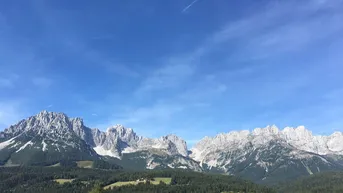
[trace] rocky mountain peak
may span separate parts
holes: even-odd
[[[169,134],[169,135],[162,137],[162,138],[172,141],[181,141],[179,140],[183,141],[185,141],[181,139],[181,138],[174,134]]]
[[[169,151],[175,154],[180,154],[184,156],[188,156],[188,151],[186,141],[177,136],[173,134],[172,134],[162,137],[162,141],[167,142],[169,142],[171,144],[169,148]]]
[[[188,152],[186,142],[177,136],[175,135],[170,135],[156,139],[148,138],[139,136],[130,128],[126,128],[122,125],[118,124],[107,128],[106,132],[102,132],[98,130],[93,130],[93,137],[95,145],[95,149],[98,154],[103,155],[107,155],[115,157],[120,157],[124,153],[130,153],[140,151],[152,150],[153,149],[165,152],[172,155],[179,154],[184,156],[188,156]]]
[[[222,152],[243,152],[247,153],[256,149],[268,148],[272,144],[278,144],[282,147],[287,148],[294,148],[296,152],[302,151],[322,155],[335,155],[333,154],[343,155],[343,135],[341,132],[337,132],[329,136],[314,136],[311,131],[307,130],[304,126],[292,127],[287,127],[282,130],[280,130],[274,125],[263,128],[256,128],[250,134],[247,130],[244,135],[240,132],[233,131],[233,132],[219,134],[214,138],[206,137],[193,146],[191,157],[198,161],[203,161],[211,165],[217,165],[218,163],[213,161],[220,157]]]
[[[287,127],[282,130],[282,135],[285,140],[312,140],[313,136],[311,131],[307,130],[304,126],[299,126],[295,128],[289,127]]]
[[[66,139],[71,139],[75,134],[83,139],[86,139],[88,135],[86,129],[89,128],[84,127],[82,118],[69,118],[66,114],[62,113],[50,112],[44,110],[35,115],[23,120],[16,124],[11,126],[3,131],[9,136],[16,136],[23,133],[28,132],[34,133],[43,136],[50,136],[51,139],[57,138]]]
[[[68,118],[66,114],[62,113],[54,112],[49,112],[45,110],[42,111],[37,114],[37,115],[31,117],[33,117],[39,120],[46,120],[53,119],[59,117],[57,118],[63,119]]]
[[[38,151],[40,150],[45,153],[49,153],[49,159],[61,159],[57,157],[51,158],[50,153],[52,154],[57,153],[63,156],[68,154],[68,157],[73,157],[76,159],[80,159],[80,157],[85,157],[94,158],[98,156],[89,144],[87,144],[91,136],[90,129],[84,126],[81,118],[69,118],[66,114],[44,111],[42,111],[35,115],[27,118],[14,125],[11,126],[3,131],[2,135],[6,137],[7,141],[12,142],[5,147],[10,148],[14,153],[29,152],[33,150]],[[30,159],[35,159],[33,155]],[[74,153],[69,154],[70,152]]]
[[[296,127],[286,127],[281,131],[285,133],[286,132],[293,132],[298,134],[307,133],[311,133],[311,131],[306,129],[305,126],[300,126]]]
[[[122,125],[118,124],[116,125],[115,125],[108,127],[106,131],[109,132],[116,132],[116,131],[124,128]]]
[[[339,131],[336,131],[329,136],[331,137],[339,137],[343,136],[343,133]]]
[[[134,131],[130,128],[126,128],[122,125],[119,124],[112,126],[108,128],[107,127],[106,134],[109,135],[115,136],[119,138],[123,141],[127,143],[138,140],[139,138]]]
[[[274,125],[270,126],[268,125],[267,127],[263,128],[257,128],[252,131],[252,134],[255,135],[277,135],[279,134],[279,130],[277,126]]]
[[[120,135],[125,135],[125,133],[134,133],[132,129],[130,128],[126,128],[122,125],[118,124],[113,126],[112,126],[108,128],[107,128],[106,132],[109,133],[116,133]]]
[[[74,118],[71,118],[70,121],[74,124],[80,126],[84,126],[84,124],[83,119],[82,119],[78,117]]]
[[[42,110],[42,111],[38,113],[38,115],[43,116],[48,114],[50,113],[46,110]],[[53,112],[52,111],[52,113],[53,113]]]

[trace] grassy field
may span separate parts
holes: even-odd
[[[117,182],[104,187],[104,189],[110,189],[114,187],[116,187],[128,185],[136,185],[140,182],[134,181],[119,181],[121,182]],[[151,184],[158,185],[160,182],[161,181],[169,185],[171,182],[171,178],[162,178],[156,177],[158,178],[154,178],[154,180],[150,181]]]
[[[75,179],[55,179],[54,181],[60,184],[69,183],[73,181]]]
[[[5,164],[4,167],[13,167],[20,166],[20,164],[13,164],[10,158]]]
[[[60,165],[60,163],[59,163],[52,165],[46,167],[59,167]]]
[[[92,168],[93,162],[94,161],[78,161],[76,162],[78,167],[81,168]]]
[[[107,189],[112,189],[110,188],[116,187],[128,185],[136,185],[139,183],[135,181],[127,181],[125,182],[118,182],[108,185],[104,187],[105,191]]]
[[[152,185],[153,184],[158,185],[160,182],[161,181],[168,185],[171,183],[171,178],[162,178],[156,177],[158,178],[154,178],[154,181],[150,181]]]

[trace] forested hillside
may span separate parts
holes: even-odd
[[[95,192],[183,192],[209,193],[214,192],[247,192],[256,193],[258,192],[273,193],[276,192],[270,188],[252,183],[232,176],[218,175],[214,175],[192,172],[187,172],[180,170],[166,170],[138,172],[128,172],[120,170],[105,170],[77,168],[53,167],[14,167],[10,168],[2,167],[0,170],[0,192],[4,193],[8,192],[27,193],[51,193],[68,192],[72,193]],[[104,189],[105,186],[112,184],[116,182],[135,181],[141,179],[147,180],[149,182],[139,183],[137,185],[121,186],[115,187],[112,189]],[[170,178],[170,184],[166,184],[162,182],[156,184],[150,183],[149,179],[158,178]]]
[[[278,192],[283,193],[291,193],[289,192],[296,193],[342,193],[343,191],[343,172],[326,172],[324,173],[320,173],[307,177],[303,177],[295,181],[289,183],[285,183],[281,185],[278,189]]]

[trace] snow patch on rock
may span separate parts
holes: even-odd
[[[12,138],[8,140],[1,143],[0,144],[0,150],[1,150],[14,143],[16,141],[13,139],[17,138],[15,137],[13,138]]]
[[[47,145],[43,139],[42,144],[43,145],[42,150],[43,152],[48,150],[47,147]]]
[[[113,153],[112,151],[104,149],[102,146],[98,146],[93,148],[97,154],[104,156],[107,156],[120,158],[120,156],[117,156],[119,155]]]
[[[34,142],[30,141],[26,143],[15,152],[17,153],[24,149],[28,146],[30,145],[31,146],[34,144],[32,143]]]

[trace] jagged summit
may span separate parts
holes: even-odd
[[[136,137],[136,133],[134,132],[132,128],[126,128],[122,125],[119,124],[112,126],[108,128],[107,127],[106,133],[115,133],[120,136],[123,137],[127,137],[129,136]]]
[[[251,153],[257,149],[262,149],[267,147],[271,144],[278,144],[285,148],[289,149],[293,152],[291,157],[295,155],[298,156],[305,154],[298,152],[307,152],[310,158],[312,154],[325,155],[343,155],[343,134],[340,132],[336,132],[329,136],[313,135],[311,131],[307,130],[304,126],[299,126],[295,128],[291,127],[286,127],[281,130],[274,125],[263,128],[255,128],[252,132],[246,131],[234,131],[227,133],[221,133],[214,137],[205,137],[194,146],[191,151],[192,151],[191,157],[196,160],[202,162],[215,166],[219,166],[226,162],[217,162],[223,152],[233,152],[242,151],[242,155],[247,153]],[[240,157],[241,155],[235,155]]]
[[[292,138],[297,137],[301,138],[322,137],[328,137],[328,136],[322,135],[313,135],[312,131],[308,130],[305,126],[291,127],[286,127],[282,129],[280,129],[275,125],[269,125],[263,128],[256,128],[251,131],[247,130],[242,130],[238,131],[234,130],[227,133],[220,133],[217,135],[213,137],[205,136],[204,139],[221,138],[225,136],[237,136],[235,137],[244,136],[262,136],[260,135],[267,136],[278,136],[284,138]],[[338,136],[343,135],[343,133],[339,131],[335,131],[334,133],[329,136],[333,136]]]
[[[186,142],[180,138],[174,135],[170,135],[156,139],[152,139],[139,136],[130,128],[126,128],[122,125],[118,124],[107,128],[106,132],[101,131],[98,129],[91,129],[85,126],[81,118],[70,118],[64,113],[49,112],[45,110],[35,115],[21,121],[17,124],[11,126],[0,135],[14,137],[25,132],[32,132],[37,135],[53,140],[68,141],[72,141],[72,139],[78,137],[88,144],[100,155],[115,157],[121,157],[123,153],[129,153],[146,150],[157,149],[171,155],[180,154],[187,157],[187,149]]]
[[[69,119],[69,118],[65,113],[59,112],[51,112],[44,110],[42,111],[37,114],[33,116],[29,117],[29,119],[33,117],[37,119],[37,120],[41,120],[47,122],[48,122],[53,119],[57,118],[63,120]],[[72,119],[76,119],[82,122],[84,121],[80,118],[74,118]]]
[[[214,167],[219,168],[230,174],[242,175],[252,180],[258,181],[262,182],[266,180],[272,181],[277,179],[271,176],[276,176],[283,179],[288,179],[287,175],[293,176],[311,174],[325,170],[342,170],[343,149],[343,135],[340,131],[328,136],[313,135],[311,131],[307,130],[304,126],[292,127],[287,127],[280,129],[274,125],[263,128],[257,128],[251,131],[246,130],[240,131],[232,131],[228,133],[221,133],[213,137],[205,137],[193,146],[190,157],[202,164],[207,164],[210,168]],[[278,176],[278,173],[283,175]]]
[[[58,137],[58,134],[63,137],[67,136],[72,135],[73,131],[79,131],[83,126],[83,122],[81,118],[74,118],[70,119],[66,114],[62,113],[58,113],[45,111],[42,111],[36,115],[30,117],[26,119],[22,120],[18,123],[14,125],[12,125],[8,128],[3,131],[8,135],[13,136],[20,134],[24,132],[35,132],[41,135],[43,134],[50,135]]]
[[[293,146],[303,150],[320,154],[341,153],[341,152],[333,151],[338,149],[336,148],[342,146],[338,143],[334,143],[332,142],[339,139],[343,136],[342,132],[337,131],[332,134],[328,136],[320,135],[313,135],[312,131],[308,130],[305,126],[291,127],[286,127],[283,129],[279,129],[277,126],[273,125],[271,126],[267,126],[264,128],[256,128],[250,132],[246,130],[240,131],[232,131],[228,133],[222,133],[212,138],[210,137],[206,137],[202,140],[207,141],[217,141],[214,139],[221,139],[225,143],[229,141],[233,141],[237,140],[241,138],[246,138],[250,141],[254,139],[257,144],[261,139],[263,142],[273,140],[281,140],[286,142]]]
[[[7,160],[11,160],[11,162],[20,164],[37,163],[44,161],[50,163],[63,159],[96,159],[99,157],[93,149],[89,146],[85,140],[89,138],[89,129],[83,125],[82,119],[78,118],[70,118],[65,114],[45,111],[41,111],[40,113],[23,120],[16,124],[12,125],[1,133],[2,138],[1,141],[6,140],[1,143],[3,151],[7,153],[0,158]],[[26,159],[20,159],[23,155]]]
[[[95,150],[101,155],[107,155],[115,157],[120,157],[124,153],[130,153],[147,150],[157,149],[171,155],[180,154],[187,157],[188,153],[186,142],[182,139],[175,135],[169,135],[156,139],[148,138],[139,136],[130,128],[126,128],[122,125],[117,124],[117,125],[107,128],[106,132],[94,131],[94,139],[99,142],[95,142]],[[114,144],[122,144],[114,148]],[[102,140],[98,140],[98,138],[102,138]]]

